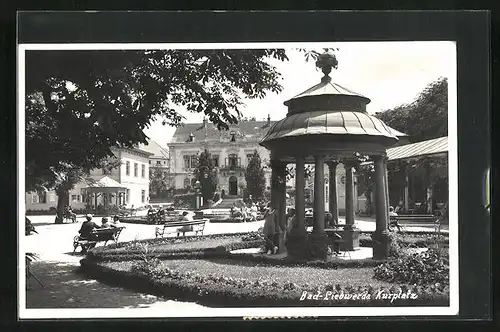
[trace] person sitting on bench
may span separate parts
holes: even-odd
[[[400,226],[397,220],[391,220],[390,223],[390,227],[395,226],[398,230],[398,231],[402,230],[400,228]],[[397,216],[399,215],[395,212],[393,207],[391,205],[389,208],[389,217],[393,216]]]
[[[65,214],[65,218],[71,219],[74,224],[77,220],[76,219],[76,215],[72,210],[72,208],[68,205],[66,205],[64,209]]]
[[[96,240],[96,238],[94,234],[92,234],[92,230],[102,228],[92,221],[92,215],[88,214],[86,216],[86,221],[84,221],[79,232],[80,234],[80,238],[82,239],[91,241]],[[92,243],[87,247],[83,247],[82,245],[82,253],[86,253],[87,250],[92,248],[95,247],[96,243]]]
[[[112,226],[112,225],[107,217],[103,217],[102,220],[102,224],[101,228],[111,228]]]
[[[193,215],[194,214],[188,211],[184,211],[182,214],[181,221],[194,221]],[[180,227],[178,231],[183,233],[193,231],[193,225],[186,225],[184,226]]]
[[[111,226],[112,227],[120,227],[121,225],[120,221],[119,220],[119,216],[117,215],[116,214],[113,218],[113,220]]]

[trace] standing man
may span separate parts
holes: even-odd
[[[266,242],[266,246],[265,250],[268,255],[275,253],[277,253],[278,249],[277,244],[279,243],[279,239],[276,237],[279,237],[277,221],[277,217],[274,208],[268,208],[265,214],[264,233]]]

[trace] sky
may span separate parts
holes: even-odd
[[[414,101],[421,91],[430,83],[441,77],[449,77],[456,69],[456,63],[450,61],[457,50],[453,42],[340,42],[328,44],[328,47],[339,48],[335,52],[338,62],[338,68],[330,73],[333,82],[371,99],[367,107],[368,113],[372,114]],[[244,117],[255,117],[259,120],[264,120],[269,114],[272,120],[280,120],[286,116],[287,109],[283,102],[297,95],[320,82],[323,73],[315,67],[314,61],[306,62],[304,54],[298,51],[291,45],[286,51],[290,61],[269,60],[278,70],[282,75],[281,84],[284,90],[278,94],[269,92],[264,99],[244,100],[245,106],[242,111]],[[174,127],[161,125],[161,121],[154,121],[150,127],[145,130],[146,135],[161,145],[165,147],[175,131]],[[202,122],[203,115],[180,111],[186,118],[185,123]],[[324,46],[311,43],[310,49],[321,51]]]

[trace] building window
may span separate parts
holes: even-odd
[[[39,203],[38,196],[37,194],[32,194],[32,204],[36,204]]]
[[[146,194],[145,190],[141,190],[141,202],[144,203],[145,203],[145,194]]]
[[[126,176],[129,176],[130,174],[130,162],[128,161],[126,161]]]
[[[143,165],[141,165],[141,177],[144,178],[145,178],[146,174],[145,176],[146,171],[146,167],[143,163]]]
[[[190,165],[191,167],[189,168],[196,168],[198,163],[198,156],[196,155],[191,155],[191,165]]]
[[[189,188],[190,186],[190,180],[187,178],[185,178],[184,181],[184,188]]]
[[[186,156],[183,156],[184,163],[184,167],[185,169],[189,169],[190,167],[190,156],[184,155]]]
[[[247,157],[247,160],[248,164],[249,164],[253,157],[253,154],[249,154],[245,157]]]
[[[149,160],[149,164],[151,165],[151,160]]]
[[[237,167],[238,163],[238,158],[236,154],[230,154],[228,157],[228,166],[231,168]]]
[[[236,142],[236,133],[233,131],[230,133],[231,137],[230,141],[232,142]]]
[[[81,196],[79,195],[72,195],[71,198],[72,203],[81,203]]]
[[[219,167],[219,155],[212,155],[212,166],[215,167]]]
[[[126,189],[125,203],[126,202],[128,204],[130,200],[130,189]]]
[[[156,165],[161,165],[161,161],[156,161]]]
[[[47,194],[46,192],[42,192],[38,194],[37,195],[37,201],[38,199],[37,203],[44,204],[47,202]]]
[[[138,177],[138,164],[136,163],[134,163],[134,177]]]

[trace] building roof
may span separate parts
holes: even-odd
[[[96,181],[94,180],[86,180],[89,182],[88,187],[91,188],[123,188],[123,186],[118,182],[114,180],[107,176],[103,176],[102,178]]]
[[[448,136],[438,138],[405,145],[398,146],[393,148],[387,149],[387,155],[389,160],[407,159],[409,158],[427,155],[431,155],[444,153],[448,153]]]
[[[311,96],[330,95],[330,96],[335,95],[354,96],[364,98],[366,103],[370,103],[370,99],[360,94],[346,88],[336,83],[332,82],[329,77],[326,79],[324,78],[320,83],[310,88],[287,101],[284,102],[285,105],[288,106],[291,100],[300,98],[305,97]]]
[[[139,145],[139,149],[146,151],[153,154],[152,157],[164,158],[168,158],[169,154],[168,149],[161,147],[157,142],[153,140],[148,138],[148,144],[141,144]]]
[[[236,125],[232,125],[229,130],[218,130],[216,126],[212,123],[207,121],[206,124],[202,123],[186,123],[177,128],[172,138],[171,143],[186,143],[191,133],[194,135],[194,142],[203,142],[205,139],[205,132],[207,141],[220,141],[221,136],[229,138],[231,131],[236,131],[236,138],[242,138],[246,140],[259,141],[267,132],[270,127],[275,122],[247,120],[242,120]]]

